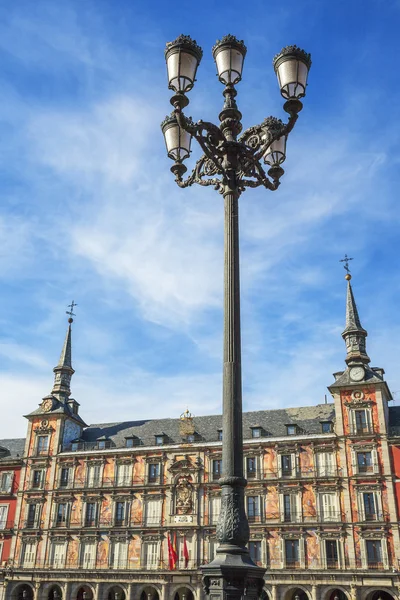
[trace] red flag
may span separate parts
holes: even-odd
[[[170,536],[168,533],[168,539],[167,537],[168,545],[168,551],[169,569],[171,570],[175,569],[176,564],[177,560],[177,554],[171,542]]]
[[[184,537],[183,542],[183,554],[185,561],[185,568],[187,568],[189,561],[189,553],[186,540],[186,537]]]
[[[176,532],[174,532],[173,543],[174,560],[174,568],[176,568],[176,564],[178,563],[179,557],[177,549],[177,539]]]

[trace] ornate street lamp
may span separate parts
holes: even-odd
[[[224,328],[223,409],[223,475],[219,482],[222,488],[220,516],[217,527],[217,538],[219,542],[215,559],[208,565],[202,567],[204,588],[207,594],[217,595],[221,598],[258,598],[261,594],[265,569],[256,566],[251,559],[246,546],[249,540],[249,527],[245,511],[244,490],[247,483],[243,475],[243,455],[241,357],[239,261],[238,202],[240,195],[248,187],[263,186],[272,191],[277,190],[284,172],[281,166],[286,157],[286,139],[294,126],[302,107],[301,98],[305,96],[308,72],[311,65],[310,55],[295,46],[286,47],[275,57],[273,62],[282,95],[285,99],[284,110],[290,115],[287,124],[274,117],[269,117],[260,124],[249,128],[238,137],[242,130],[241,115],[235,100],[237,93],[235,86],[241,79],[246,51],[244,43],[231,35],[224,36],[212,49],[219,79],[224,85],[224,104],[219,116],[219,126],[203,121],[194,122],[183,114],[183,109],[190,103],[186,93],[193,88],[196,73],[202,57],[202,50],[190,37],[181,35],[173,42],[167,44],[165,54],[167,65],[169,87],[174,93],[170,101],[175,110],[161,124],[168,155],[175,162],[171,169],[178,187],[185,188],[195,183],[205,186],[213,185],[224,197],[225,214]],[[203,153],[188,178],[182,178],[187,170],[184,161],[190,156],[192,136],[199,144]],[[269,168],[266,174],[263,162]]]

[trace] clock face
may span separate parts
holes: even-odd
[[[41,405],[42,410],[43,410],[46,412],[50,411],[52,409],[53,403],[51,399],[47,399],[43,401]]]
[[[350,378],[355,381],[360,381],[364,378],[365,374],[365,370],[362,366],[358,366],[350,369]]]

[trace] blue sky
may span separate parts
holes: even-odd
[[[216,39],[229,32],[245,40],[248,50],[238,98],[245,128],[271,114],[285,118],[271,60],[284,45],[295,43],[312,53],[313,62],[304,109],[288,143],[285,173],[278,193],[249,189],[241,198],[241,251],[244,408],[251,410],[321,403],[334,371],[342,369],[345,352],[340,334],[344,326],[345,281],[340,259],[346,253],[356,258],[352,263],[354,290],[363,325],[369,331],[368,348],[374,366],[384,366],[391,390],[400,390],[398,359],[400,353],[399,276],[399,113],[398,42],[400,1],[385,0],[311,1],[305,0],[184,3],[100,0],[18,2],[0,6],[0,303],[0,367],[1,437],[23,436],[27,427],[22,415],[32,411],[52,387],[52,375],[66,330],[66,306],[73,298],[78,304],[73,334],[73,395],[81,404],[81,416],[89,423],[179,415],[187,406],[195,415],[219,413],[221,404],[223,221],[222,197],[210,188],[178,189],[174,184],[159,125],[170,109],[163,52],[165,44],[181,33],[190,34],[205,50],[188,111],[195,119],[216,120],[223,101],[210,50]]]

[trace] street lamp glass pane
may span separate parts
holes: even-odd
[[[191,134],[183,130],[178,126],[178,125],[174,125],[167,128],[164,133],[168,156],[174,160],[183,160],[189,156],[190,152],[191,138]]]
[[[275,166],[280,164],[284,162],[285,158],[286,144],[286,138],[287,137],[283,136],[272,143],[269,147],[264,155],[264,162],[271,166]]]
[[[169,80],[169,85],[173,88],[175,92],[181,92],[185,93],[191,89],[193,85],[198,64],[198,59],[194,55],[181,50],[180,50],[169,55],[167,61],[168,76]]]
[[[243,55],[237,49],[227,47],[216,54],[215,58],[218,74],[220,79],[225,85],[230,83],[234,84],[240,81],[243,67]]]
[[[277,69],[277,74],[282,96],[286,98],[300,98],[304,96],[306,87],[308,72],[308,68],[305,63],[294,58],[282,62]]]

